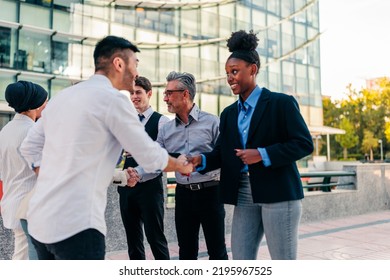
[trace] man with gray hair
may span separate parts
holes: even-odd
[[[199,247],[198,243],[200,226],[201,224],[206,241],[209,259],[228,259],[225,242],[224,218],[225,214],[224,207],[219,198],[219,169],[207,173],[203,175],[197,172],[187,174],[175,173],[177,183],[176,194],[175,222],[179,248],[179,259],[190,260],[197,259]],[[182,154],[189,156],[212,150],[219,134],[219,117],[200,110],[194,102],[196,91],[195,79],[192,74],[186,73],[170,72],[167,77],[167,83],[164,95],[164,100],[168,107],[168,112],[176,114],[175,118],[167,123],[159,130],[157,142],[168,151],[170,155],[176,157]]]

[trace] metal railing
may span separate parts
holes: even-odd
[[[316,172],[304,172],[300,173],[301,178],[304,183],[306,182],[306,184],[303,184],[303,188],[321,189],[324,192],[331,192],[332,188],[339,186],[353,186],[355,182],[351,181],[340,182],[338,179],[336,182],[332,182],[332,178],[345,177],[356,177],[356,173],[353,171],[320,171]],[[318,183],[319,182],[310,183],[310,178],[323,178],[322,182]]]

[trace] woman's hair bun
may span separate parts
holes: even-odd
[[[243,30],[239,30],[241,31],[233,32],[231,36],[227,41],[227,46],[230,52],[241,50],[254,51],[258,45],[258,39],[252,29],[248,33]]]

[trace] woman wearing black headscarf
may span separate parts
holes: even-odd
[[[260,68],[260,59],[256,50],[258,38],[253,32],[238,31],[233,33],[226,43],[231,54],[227,60],[225,66],[227,81],[234,95],[239,95],[238,101],[229,106],[221,113],[220,134],[215,148],[212,152],[203,154],[203,162],[199,155],[192,160],[194,164],[204,163],[197,169],[206,172],[221,167],[221,173],[220,185],[223,203],[235,205],[232,226],[231,242],[233,259],[256,259],[260,243],[265,234],[269,251],[272,259],[296,259],[297,254],[298,228],[302,210],[301,200],[304,196],[299,173],[297,168],[296,161],[312,153],[313,149],[312,139],[304,120],[300,113],[297,101],[291,96],[285,94],[273,92],[257,85],[256,78]]]
[[[1,213],[5,227],[13,230],[14,238],[15,241],[13,259],[37,259],[36,253],[33,246],[30,242],[28,234],[23,232],[22,227],[27,230],[27,224],[24,218],[22,225],[20,219],[21,217],[18,211],[22,202],[29,192],[32,190],[36,180],[36,175],[21,155],[19,149],[22,142],[26,136],[29,130],[40,116],[42,111],[45,107],[48,96],[47,91],[37,84],[26,81],[19,81],[8,85],[5,92],[5,98],[8,103],[16,112],[14,117],[0,132],[0,178],[3,182],[3,186],[4,194],[1,201]]]

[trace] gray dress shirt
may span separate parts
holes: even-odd
[[[157,142],[170,153],[176,153],[190,155],[196,155],[210,151],[214,148],[219,132],[219,118],[216,116],[200,110],[198,106],[195,103],[189,115],[189,123],[185,124],[177,117],[167,123],[159,130]],[[210,181],[219,179],[220,169],[211,171],[203,175],[197,172],[193,172],[188,176],[183,175],[178,172],[175,173],[177,183],[183,184],[196,183]]]

